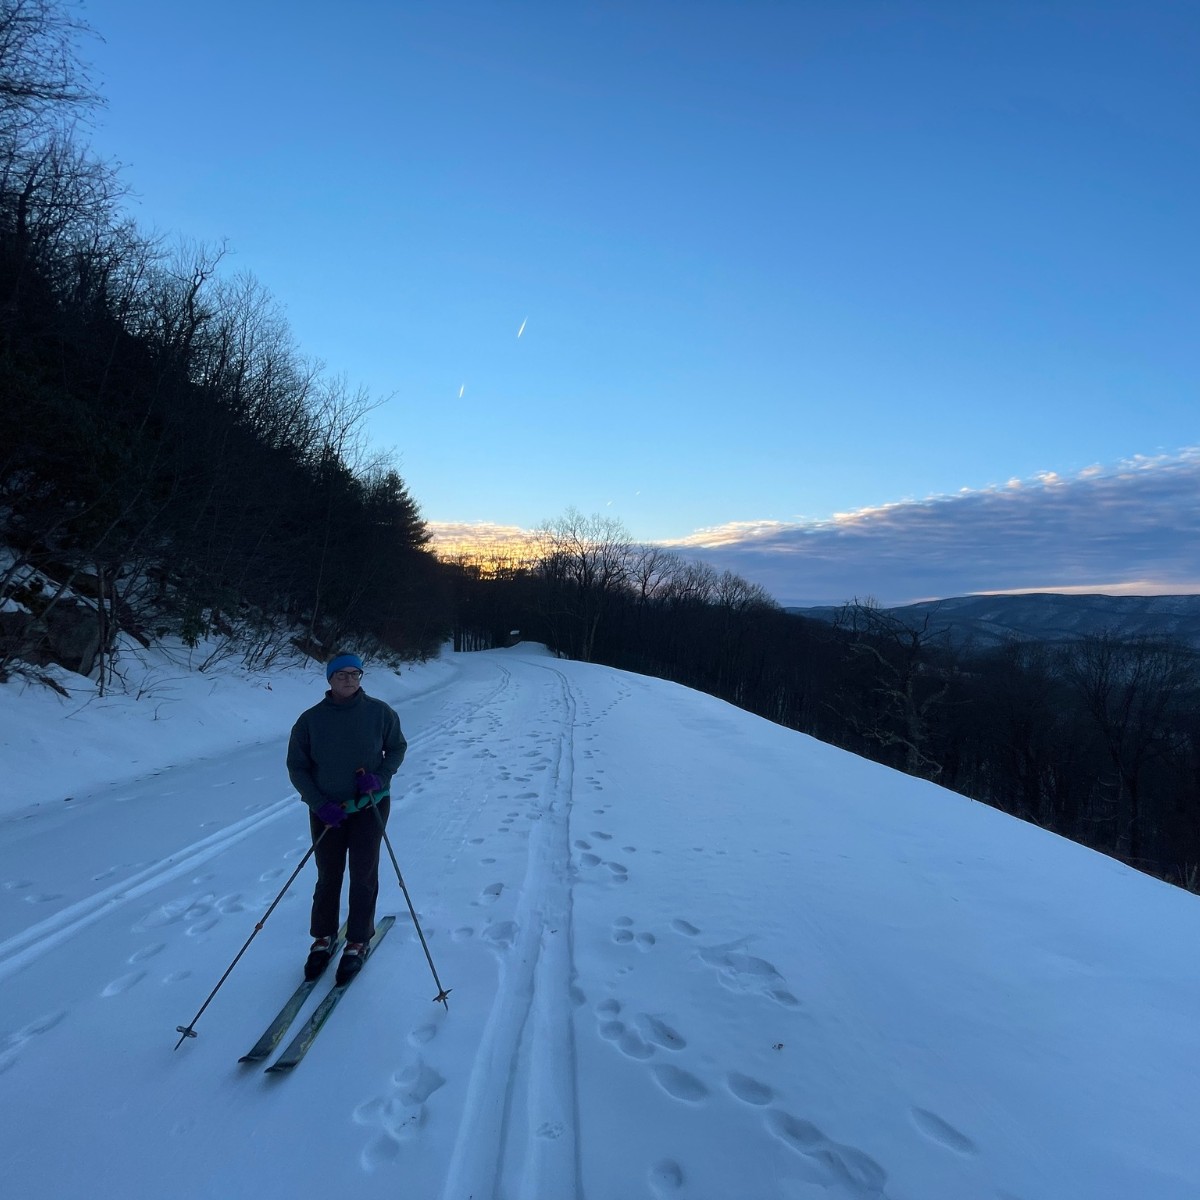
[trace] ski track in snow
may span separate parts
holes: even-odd
[[[258,812],[143,868],[131,876],[67,907],[0,943],[0,981],[48,953],[112,912],[195,870],[236,843],[288,813],[294,813],[295,800],[280,800]],[[214,897],[206,901],[187,900],[178,915],[165,906],[161,918],[147,917],[144,927],[173,922],[190,910],[200,918],[218,903]],[[229,906],[233,900],[218,902]]]
[[[574,796],[574,731],[577,705],[565,675],[546,667],[556,683],[540,717],[550,727],[548,735],[531,728],[515,759],[529,771],[518,782],[540,777],[541,787],[520,792],[514,799],[528,807],[509,810],[501,826],[506,828],[523,815],[530,820],[525,873],[513,920],[486,927],[482,936],[502,952],[500,985],[488,1019],[467,1090],[467,1098],[443,1192],[445,1200],[468,1196],[493,1196],[502,1187],[506,1195],[537,1200],[555,1180],[578,1179],[577,1129],[571,991],[573,981],[569,825]],[[503,881],[485,887],[478,903],[488,906],[504,892]]]

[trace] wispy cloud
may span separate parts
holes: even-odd
[[[728,568],[761,585],[784,604],[838,603],[856,596],[873,596],[884,604],[977,592],[1055,590],[1152,593],[1200,591],[1200,447],[1170,455],[1139,457],[1110,467],[1094,466],[1068,477],[1051,472],[990,487],[859,510],[818,521],[737,523],[700,531],[673,544],[721,568]]]

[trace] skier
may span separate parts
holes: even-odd
[[[362,689],[363,663],[358,654],[341,653],[326,665],[327,691],[322,701],[302,713],[291,730],[287,756],[289,778],[308,808],[318,874],[312,905],[310,934],[314,939],[304,970],[306,979],[316,979],[328,965],[337,943],[343,875],[349,864],[347,944],[337,969],[336,982],[343,985],[357,974],[364,961],[367,944],[374,934],[380,848],[390,808],[390,781],[404,759],[407,746],[396,712],[387,704],[366,694]]]

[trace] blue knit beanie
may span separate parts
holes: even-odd
[[[349,668],[363,671],[363,663],[360,657],[351,653],[346,653],[333,658],[326,666],[326,675],[327,681],[331,680],[332,676],[336,671]]]

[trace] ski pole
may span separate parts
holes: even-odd
[[[399,865],[386,830],[386,825],[375,801],[375,793],[370,793],[372,800],[372,807],[380,824],[381,832],[411,916],[436,984],[439,990],[438,995],[433,998],[434,1002],[441,1002],[448,1012],[448,996],[451,990],[444,988],[440,981],[408,890],[403,879]]]
[[[262,929],[264,924],[314,852],[317,846],[330,827],[326,826],[316,838],[280,891],[261,918],[255,925],[253,931],[191,1021],[186,1027],[181,1025],[176,1027],[181,1036],[175,1047],[176,1051],[186,1038],[194,1038],[198,1036],[194,1026],[229,976],[253,940]]]

